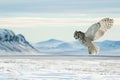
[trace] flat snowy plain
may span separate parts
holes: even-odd
[[[26,57],[28,56],[14,56],[10,55],[12,56],[0,56],[0,80],[120,80],[120,57],[118,56],[40,56],[31,56],[33,55]]]

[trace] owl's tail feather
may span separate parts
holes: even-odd
[[[89,54],[93,54],[94,55],[98,54],[99,50],[99,47],[95,46],[92,42],[90,46],[88,46],[88,48]]]

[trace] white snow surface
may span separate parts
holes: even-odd
[[[91,59],[93,60],[85,59],[69,59],[61,60],[59,59],[55,60],[51,59],[53,60],[46,59],[48,60],[38,59],[0,59],[0,80],[120,80],[120,60],[97,60]]]

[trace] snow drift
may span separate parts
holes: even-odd
[[[0,59],[0,80],[120,80],[120,60],[114,60],[114,58],[112,59],[106,60],[103,56],[102,60],[96,59],[92,59],[92,60],[88,58],[89,59],[80,59],[82,58],[76,59],[63,59],[59,58],[55,60],[53,59]]]

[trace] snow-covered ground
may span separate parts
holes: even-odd
[[[83,59],[54,59],[56,60],[52,59],[0,59],[0,80],[120,80],[120,59],[114,60],[116,59],[85,59],[81,58]]]

